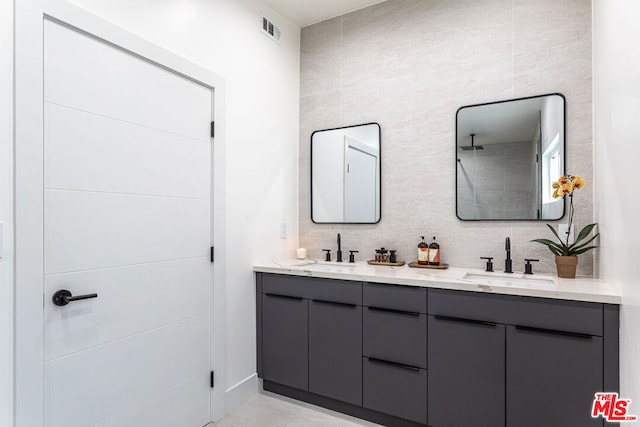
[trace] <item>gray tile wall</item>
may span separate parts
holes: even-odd
[[[335,233],[342,232],[343,249],[360,250],[359,260],[372,259],[374,247],[397,248],[399,259],[413,262],[420,235],[437,236],[442,248],[442,261],[458,267],[483,267],[480,256],[494,256],[497,269],[503,266],[505,237],[511,236],[514,271],[523,271],[524,257],[542,259],[533,271],[555,272],[553,256],[545,247],[528,241],[535,238],[552,237],[543,222],[461,222],[455,214],[455,113],[460,106],[554,92],[564,93],[567,100],[567,171],[584,177],[588,185],[575,196],[575,222],[579,228],[593,221],[591,5],[590,0],[390,0],[383,3],[304,28],[301,35],[300,170],[299,175],[300,245],[308,248],[311,258],[322,257],[321,248],[335,248]],[[319,225],[311,223],[309,194],[310,136],[314,130],[377,121],[382,127],[382,221],[372,225]],[[594,269],[592,253],[580,256],[578,274],[591,274]]]
[[[484,144],[483,150],[457,151],[458,166],[457,196],[459,200],[458,209],[458,216],[466,219],[481,218],[504,218],[517,219],[534,218],[537,214],[537,206],[535,202],[535,171],[534,162],[535,150],[531,142],[512,142],[508,143]]]

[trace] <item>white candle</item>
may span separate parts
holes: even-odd
[[[298,248],[296,251],[297,255],[297,259],[305,259],[307,254],[305,248]]]

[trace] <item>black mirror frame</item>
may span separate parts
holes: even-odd
[[[312,223],[317,224],[338,224],[365,225],[376,224],[380,222],[382,218],[382,148],[381,127],[379,123],[375,122],[369,122],[367,123],[317,130],[311,133],[310,140],[310,181],[309,185],[310,189],[310,212],[309,212]],[[313,215],[313,137],[315,133],[357,127],[369,125],[376,125],[378,129],[379,153],[379,166],[380,182],[378,195],[380,207],[380,215],[376,222],[319,222],[314,220]]]
[[[457,169],[458,157],[457,149],[458,133],[458,116],[461,110],[472,107],[476,107],[530,99],[536,98],[540,98],[548,96],[560,96],[563,101],[563,128],[564,132],[563,141],[563,173],[566,173],[567,141],[567,123],[566,116],[567,104],[566,97],[561,93],[554,92],[538,95],[510,99],[484,103],[468,105],[460,107],[456,112],[455,119],[455,124],[454,159],[456,167],[455,182],[455,190],[456,194],[455,201],[455,215],[458,220],[468,222],[482,221],[489,222],[519,222],[560,221],[566,216],[566,200],[564,201],[562,215],[556,219],[545,219],[541,218],[533,219],[462,219],[458,214],[458,173]]]

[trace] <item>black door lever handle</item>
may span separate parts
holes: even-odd
[[[70,302],[87,299],[93,298],[97,298],[98,294],[96,293],[74,296],[73,296],[71,292],[65,289],[59,290],[55,292],[52,298],[53,303],[57,306],[65,306]]]

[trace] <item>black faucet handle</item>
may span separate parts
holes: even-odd
[[[525,270],[524,274],[533,274],[531,261],[532,262],[539,262],[539,259],[526,259],[526,258],[524,259],[526,263],[525,266]]]
[[[326,252],[325,261],[331,261],[331,249],[321,249]]]
[[[487,260],[486,265],[485,271],[488,272],[493,272],[493,261],[492,263],[493,257],[480,257],[480,259],[484,259]]]
[[[353,254],[360,252],[356,250],[349,250],[349,263],[355,263],[355,255]]]

